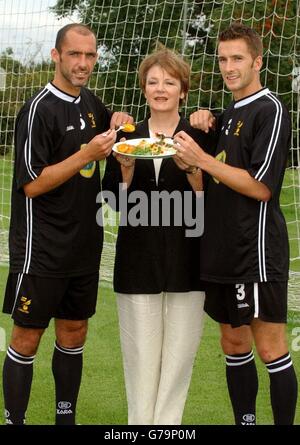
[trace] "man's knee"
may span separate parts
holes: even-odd
[[[286,325],[282,323],[275,323],[265,322],[261,320],[255,320],[252,324],[252,328],[255,340],[256,348],[258,354],[260,358],[264,363],[268,363],[287,353],[288,347],[286,336]]]
[[[36,328],[38,329],[30,328],[26,328],[14,325],[11,338],[11,342],[10,344],[13,349],[18,353],[27,356],[31,356],[35,355],[38,348],[41,337],[45,329]]]
[[[256,342],[256,349],[258,354],[260,358],[264,363],[268,363],[284,355],[288,352],[288,347],[285,338],[281,338],[279,337],[277,342],[270,342],[268,338],[264,339],[260,339],[260,341]]]
[[[237,328],[232,328],[228,325],[221,325],[221,343],[222,349],[225,354],[231,355],[238,354],[242,354],[250,351],[252,347],[252,337],[250,328],[248,326],[244,326]]]
[[[68,348],[73,348],[82,346],[85,342],[87,333],[88,324],[87,320],[66,320],[56,319],[55,321],[56,337],[58,344],[63,347]]]

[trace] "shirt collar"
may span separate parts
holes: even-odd
[[[50,91],[56,96],[65,101],[77,104],[80,102],[81,98],[81,96],[80,95],[76,97],[68,94],[59,89],[50,82],[46,85],[46,89],[47,89]]]
[[[270,93],[270,90],[267,88],[263,88],[263,89],[251,95],[239,100],[240,101],[236,101],[234,105],[234,108],[239,108],[244,106],[256,100],[261,97],[266,95]]]

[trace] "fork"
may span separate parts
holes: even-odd
[[[125,125],[120,125],[116,130],[115,129],[116,133],[121,130],[123,130],[127,127],[125,126],[128,125],[126,126],[131,125],[133,127],[134,127],[133,129],[129,131],[128,130],[126,131],[127,130],[123,131],[129,133],[135,131],[135,127],[133,124],[124,124]],[[101,134],[104,136],[107,136],[107,133],[106,132]]]
[[[173,136],[168,136],[161,132],[155,132],[155,136],[163,140],[163,139],[167,138],[169,139],[173,139]]]
[[[125,126],[124,125],[120,125],[115,131],[116,131],[116,133],[121,130],[123,130]]]
[[[126,132],[130,133],[135,131],[135,125],[133,124],[125,123],[127,124],[120,125],[115,131],[117,132],[121,130],[124,130],[122,131]],[[127,131],[126,129],[127,127]]]

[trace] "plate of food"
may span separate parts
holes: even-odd
[[[155,138],[143,138],[127,140],[123,142],[119,142],[114,145],[112,150],[117,153],[123,155],[127,157],[131,157],[143,159],[168,158],[176,154],[176,149],[174,143],[172,139],[167,137],[159,137]]]

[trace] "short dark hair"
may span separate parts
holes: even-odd
[[[96,35],[92,29],[88,26],[80,23],[73,23],[66,25],[59,30],[57,34],[55,43],[55,47],[60,54],[61,51],[63,42],[67,32],[70,30],[73,30],[77,32],[82,35],[87,35],[91,34],[95,36],[96,41],[98,40],[97,39]]]
[[[233,22],[228,28],[221,32],[218,39],[218,43],[231,40],[242,39],[245,41],[254,60],[257,56],[263,56],[263,46],[261,38],[257,32],[253,29],[239,22]]]

